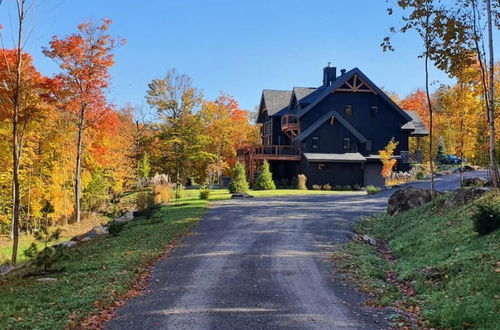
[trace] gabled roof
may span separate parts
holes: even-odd
[[[292,91],[282,90],[263,90],[263,101],[267,110],[269,116],[272,116],[284,109],[288,107]]]
[[[303,104],[305,100],[304,99],[309,95],[315,91],[317,90],[317,88],[309,87],[294,87],[293,90],[293,92],[299,104]]]
[[[319,94],[314,101],[305,108],[298,112],[298,116],[299,118],[306,114],[310,109],[314,108],[317,104],[342,85],[355,75],[362,79],[371,89],[379,95],[387,102],[397,110],[406,120],[411,121],[412,119],[410,115],[403,110],[395,103],[379,88],[365,75],[357,67],[351,70],[340,76],[334,81],[332,85],[322,88]]]
[[[303,153],[306,159],[311,162],[365,162],[366,158],[359,153],[340,153],[342,154],[334,153]]]
[[[336,111],[331,111],[323,116],[307,129],[300,134],[300,135],[296,137],[297,140],[302,141],[310,135],[315,131],[328,120],[333,117],[340,123],[352,134],[362,143],[366,143],[367,139],[357,130],[348,122]]]
[[[420,118],[417,112],[415,111],[405,111],[411,116],[412,120],[401,127],[402,130],[413,130],[413,132],[409,135],[414,136],[425,136],[429,135],[429,132],[425,125]]]

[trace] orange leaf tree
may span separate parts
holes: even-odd
[[[111,23],[111,20],[103,19],[100,23],[92,22],[86,22],[78,25],[78,32],[61,39],[56,36],[52,38],[49,48],[44,49],[44,54],[58,63],[63,72],[58,76],[62,82],[63,89],[59,96],[67,111],[75,114],[78,129],[76,162],[75,171],[75,220],[80,223],[80,213],[82,158],[84,147],[84,131],[90,125],[97,123],[109,114],[110,109],[107,105],[106,98],[104,93],[108,86],[110,77],[109,70],[114,63],[114,56],[112,52],[119,43],[123,43],[123,39],[118,41],[110,36],[107,32]]]

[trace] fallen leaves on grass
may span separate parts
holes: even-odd
[[[115,293],[110,297],[94,302],[94,306],[98,309],[95,313],[81,320],[77,320],[77,314],[73,313],[69,316],[68,324],[65,329],[103,329],[106,322],[116,316],[116,310],[127,303],[131,299],[144,293],[149,286],[152,268],[156,262],[168,257],[173,249],[179,244],[181,240],[189,234],[189,232],[184,232],[175,242],[168,244],[165,248],[164,253],[159,257],[152,260],[143,268],[138,271],[138,275],[134,283],[129,289],[126,294],[122,295]]]

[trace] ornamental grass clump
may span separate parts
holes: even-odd
[[[272,178],[272,175],[268,161],[265,160],[262,165],[259,173],[255,183],[254,189],[257,190],[275,190],[276,186]]]
[[[297,189],[300,190],[307,190],[307,177],[303,174],[299,174],[297,178]]]
[[[231,194],[243,193],[247,192],[249,189],[249,185],[247,180],[244,166],[240,163],[236,163],[234,170],[234,173],[229,185],[229,190]]]

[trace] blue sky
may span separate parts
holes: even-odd
[[[64,36],[75,31],[78,23],[90,19],[109,18],[114,21],[110,33],[126,38],[127,44],[116,51],[116,64],[112,70],[112,83],[108,99],[119,106],[129,102],[135,105],[143,105],[147,83],[154,78],[162,76],[171,67],[192,77],[195,86],[202,89],[207,98],[214,98],[222,91],[236,97],[243,108],[253,110],[259,101],[262,89],[289,89],[294,86],[319,86],[322,80],[322,68],[329,62],[341,69],[358,67],[378,85],[405,95],[424,85],[423,62],[417,56],[422,44],[414,34],[396,36],[394,40],[396,52],[384,53],[379,46],[390,26],[397,24],[396,17],[388,17],[385,0],[331,0],[327,1],[263,0],[242,1],[218,0],[149,0],[145,1],[119,0],[38,0],[31,23],[33,32],[25,49],[34,55],[37,68],[46,75],[56,73],[59,69],[41,53],[41,48],[47,45],[52,35]],[[5,26],[4,37],[9,40],[9,20],[8,11],[13,9],[14,0],[4,0],[0,8],[0,22]],[[445,83],[450,82],[443,73],[432,70],[431,80]]]

